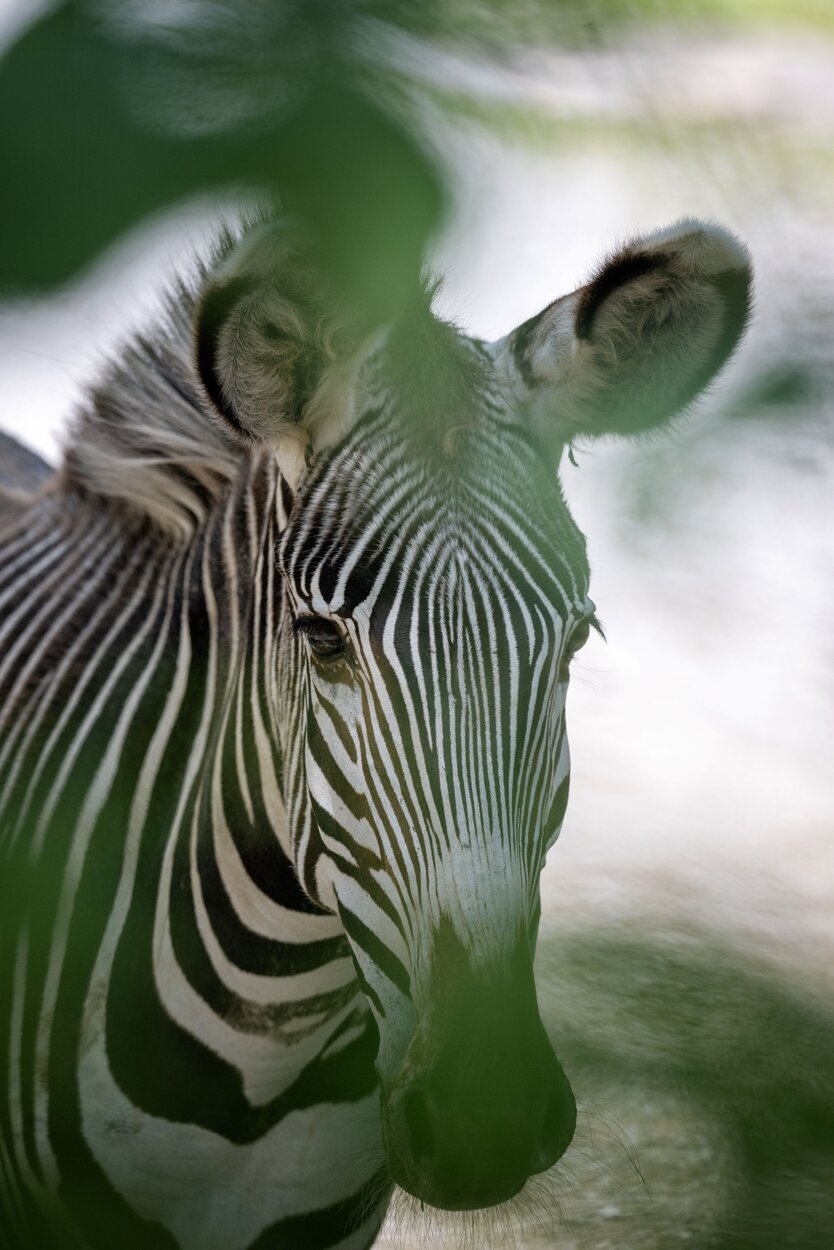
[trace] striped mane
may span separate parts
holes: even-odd
[[[247,449],[231,440],[206,401],[194,361],[194,324],[200,291],[210,271],[236,243],[233,235],[225,230],[209,260],[198,260],[190,277],[175,279],[163,296],[161,312],[153,326],[130,337],[85,396],[75,414],[66,445],[62,477],[66,487],[121,504],[135,518],[149,521],[167,535],[187,539],[205,520],[215,502],[238,475],[247,455]]]

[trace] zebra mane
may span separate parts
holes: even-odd
[[[189,277],[176,277],[163,294],[162,307],[152,326],[129,337],[84,398],[72,420],[63,462],[63,483],[71,489],[119,502],[138,518],[147,520],[166,533],[186,540],[205,519],[214,502],[238,475],[250,452],[229,438],[205,399],[193,357],[194,321],[199,293],[212,267],[235,245],[237,234],[225,228],[210,256],[197,259]]]
[[[130,336],[88,391],[72,420],[64,457],[62,481],[65,488],[117,503],[138,521],[147,521],[164,533],[187,542],[252,455],[253,440],[235,437],[209,397],[196,360],[196,321],[206,285],[258,221],[257,217],[223,229],[208,256],[196,257],[189,275],[171,281],[152,325]],[[402,434],[414,443],[415,462],[433,465],[435,473],[454,476],[456,463],[464,448],[471,450],[479,422],[478,411],[490,389],[491,361],[452,324],[437,317],[431,308],[440,282],[426,272],[398,321],[391,328],[385,346],[382,379],[397,400]]]

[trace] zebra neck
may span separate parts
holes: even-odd
[[[207,1250],[244,1250],[274,1222],[297,1217],[286,1196],[304,1192],[312,1210],[335,1210],[342,1229],[341,1205],[379,1164],[379,1124],[374,1063],[376,1041],[339,925],[300,893],[287,851],[274,654],[279,647],[281,597],[274,583],[274,472],[252,463],[205,526],[186,542],[165,536],[115,502],[60,487],[21,515],[0,541],[0,952],[0,998],[6,1009],[0,1024],[0,1154],[6,1179],[38,1200],[60,1194],[80,1245],[141,1244]],[[54,1245],[39,1229],[18,1244]],[[368,1167],[355,1181],[357,1150]]]

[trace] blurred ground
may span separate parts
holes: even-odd
[[[429,1245],[556,1247],[560,1250],[666,1250],[677,1245],[728,1250],[773,1250],[777,1247],[830,1248],[834,1206],[834,1069],[831,1062],[834,1022],[829,989],[800,967],[788,978],[761,950],[742,947],[736,934],[655,913],[627,923],[602,922],[594,929],[551,926],[543,937],[538,969],[543,1013],[580,1101],[576,1139],[549,1182],[540,1182],[515,1210],[486,1220],[453,1217],[444,1225],[409,1209],[390,1218],[382,1245],[410,1250]]]
[[[398,46],[430,109],[455,107],[439,141],[459,189],[457,216],[437,250],[436,267],[447,275],[439,307],[474,333],[497,336],[582,280],[596,257],[622,235],[688,215],[720,219],[750,243],[757,273],[757,313],[746,342],[725,378],[670,437],[578,453],[579,469],[565,468],[566,490],[590,545],[595,599],[610,642],[592,639],[576,663],[569,703],[574,772],[567,822],[543,878],[544,920],[539,970],[543,1013],[582,1103],[581,1129],[553,1187],[491,1226],[455,1221],[444,1230],[407,1211],[389,1220],[383,1245],[550,1245],[564,1250],[666,1250],[674,1245],[827,1248],[834,1244],[834,1034],[830,1009],[834,962],[834,840],[831,772],[834,735],[834,371],[834,255],[829,234],[834,195],[834,45],[824,34],[738,30],[631,34],[613,48],[516,54],[498,65],[448,47],[440,61],[415,42]],[[42,303],[0,310],[0,424],[52,455],[80,380],[94,372],[98,355],[149,308],[159,278],[206,229],[207,207],[197,203],[128,239],[73,288]]]

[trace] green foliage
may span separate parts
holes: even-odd
[[[193,194],[243,189],[280,199],[283,209],[304,221],[329,273],[373,322],[390,315],[419,269],[425,244],[440,219],[443,197],[439,178],[405,121],[397,118],[376,98],[383,83],[367,70],[361,77],[352,8],[315,0],[295,12],[280,5],[253,5],[244,22],[232,2],[170,6],[166,20],[145,19],[130,3],[104,12],[80,0],[70,0],[30,28],[0,63],[0,165],[8,172],[0,205],[0,288],[46,288],[67,280],[124,231],[148,215]]]
[[[391,315],[416,277],[427,242],[441,220],[446,191],[419,133],[413,107],[414,89],[390,52],[390,34],[405,31],[427,39],[476,40],[503,52],[518,44],[552,42],[571,45],[616,39],[628,23],[797,21],[832,30],[834,13],[828,0],[600,0],[428,0],[416,6],[403,0],[254,0],[243,7],[234,0],[179,0],[153,5],[134,0],[67,0],[30,26],[0,62],[0,163],[5,175],[0,207],[0,291],[47,289],[67,281],[124,232],[155,212],[200,193],[234,194],[242,189],[274,201],[305,223],[334,282],[373,323]],[[457,110],[461,104],[438,93],[434,103]]]

